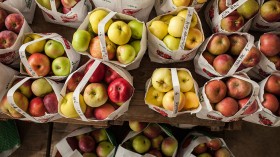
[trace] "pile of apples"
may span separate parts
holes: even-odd
[[[278,1],[269,0],[265,2],[264,3],[261,7],[260,10],[260,14],[263,19],[268,22],[279,22],[280,18],[280,10],[279,12],[280,6],[280,2]]]
[[[41,78],[37,79],[30,79],[23,83],[16,91],[13,95],[13,98],[15,102],[15,104],[25,112],[34,117],[40,117],[45,115],[46,114],[53,114],[58,112],[58,101],[56,96],[51,85],[49,83],[45,78]],[[4,113],[8,114],[15,118],[20,118],[24,116],[19,113],[12,107],[8,101],[7,96],[8,95],[4,96],[0,103],[0,110]],[[20,81],[22,79],[18,79],[13,82],[14,85]]]
[[[12,46],[13,46],[24,23],[24,17],[21,15],[17,13],[9,13],[5,10],[1,8],[0,9],[0,49],[6,49],[11,47]]]
[[[236,59],[240,54],[248,42],[245,36],[237,34],[232,34],[228,36],[224,34],[220,33],[217,33],[212,36],[207,45],[206,49],[202,54],[202,55],[207,61],[210,65],[212,65],[216,72],[217,72],[221,75],[226,75],[232,67],[233,66]],[[261,52],[254,46],[253,46],[245,57],[239,68],[237,70],[239,71],[243,69],[253,67],[259,63],[261,58]]]
[[[152,85],[148,88],[145,99],[146,104],[162,107],[167,110],[172,111],[174,110],[174,93],[172,79],[171,74],[171,70],[167,68],[159,68],[154,71],[151,78],[151,83]],[[199,101],[198,97],[195,92],[194,84],[194,80],[188,71],[184,70],[177,70],[177,76],[179,80],[180,88],[180,98],[178,107],[178,111],[185,110],[191,110],[195,109],[199,107]]]
[[[171,14],[170,14],[162,16],[157,20],[153,20],[148,28],[151,34],[152,33],[158,39],[163,41],[166,46],[171,50],[178,50],[183,30],[184,30],[184,25],[188,10],[187,9],[183,9],[175,16]],[[185,45],[185,50],[191,50],[198,47],[204,40],[204,35],[200,29],[201,29],[200,23],[199,22],[199,18],[196,13],[194,10],[194,12],[191,21],[189,30]]]
[[[153,155],[157,157],[168,156],[173,156],[178,146],[178,142],[177,141],[174,137],[168,136],[162,130],[159,126],[158,124],[150,123],[147,128],[145,123],[143,123],[134,121],[130,121],[129,124],[130,127],[133,131],[142,132],[125,142],[124,142],[122,146],[127,149],[132,151],[143,155],[145,154],[149,154]]]
[[[136,20],[127,21],[110,19],[106,24],[104,30],[105,36],[106,48],[108,55],[108,60],[116,60],[122,64],[128,64],[134,61],[139,52],[141,48],[141,42],[144,24]],[[102,53],[100,44],[100,40],[98,36],[96,36],[98,33],[98,23],[109,14],[106,10],[99,9],[92,12],[89,17],[89,24],[87,30],[78,30],[74,33],[72,43],[73,47],[76,51],[83,52],[89,50],[90,55],[94,58],[102,59]]]
[[[53,76],[51,75],[60,76],[66,76],[70,74],[71,66],[70,60],[69,59],[62,44],[59,42],[55,40],[51,39],[46,39],[31,44],[27,46],[25,50],[27,54],[28,62],[34,72],[39,76]],[[42,36],[37,34],[31,33],[33,34],[27,34],[24,38],[23,43],[27,43],[34,40],[41,38]],[[31,77],[32,75],[27,68],[26,71]]]
[[[209,102],[213,108],[215,110],[221,113],[223,116],[228,117],[234,116],[248,101],[251,96],[253,88],[251,84],[251,83],[248,82],[244,80],[242,80],[236,77],[226,77],[228,78],[221,79],[217,79],[211,80],[207,82],[204,88],[204,91]],[[243,115],[248,115],[253,113],[257,111],[258,107],[257,101],[256,100],[244,111]],[[243,75],[239,74],[239,75],[244,77]]]
[[[80,3],[80,0],[55,0],[55,4],[57,11],[63,13],[63,14],[67,14],[79,1]],[[42,6],[49,10],[51,10],[51,5],[50,0],[36,0],[38,4],[39,3]]]
[[[273,63],[274,63],[277,70],[280,70],[280,38],[278,34],[271,32],[270,33],[266,33],[260,36],[259,47],[260,50],[267,58],[269,60]],[[277,0],[276,2],[278,2]],[[279,6],[280,8],[280,5]]]
[[[229,15],[222,19],[220,24],[222,29],[229,32],[235,32],[239,30],[240,28],[244,26],[244,24],[254,17],[258,12],[259,10],[259,5],[257,1],[255,0],[248,0],[231,13]],[[226,5],[226,1],[228,0],[218,0],[218,6],[219,14],[220,14],[225,11],[228,7]],[[233,4],[238,1],[236,0],[231,0],[232,4]]]
[[[110,142],[105,129],[98,129],[91,132],[84,134],[76,136],[68,137],[66,139],[67,142],[72,149],[74,152],[74,150],[78,150],[82,155],[84,157],[105,157],[109,155],[112,151],[114,148],[113,144]],[[57,151],[56,157],[62,157],[60,153],[58,152]]]
[[[79,95],[79,100],[80,106],[86,118],[94,118],[98,120],[104,120],[120,106],[128,100],[132,96],[134,89],[131,84],[110,67],[102,63],[100,63],[92,75],[89,79],[85,87]],[[79,116],[74,107],[73,100],[73,93],[80,82],[84,76],[91,67],[95,60],[91,60],[93,61],[88,62],[85,68],[77,70],[70,78],[66,83],[66,94],[60,102],[60,110],[63,115],[69,118],[75,118],[79,117]]]

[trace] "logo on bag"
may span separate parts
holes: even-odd
[[[183,56],[179,59],[181,60],[184,61],[182,60],[187,60],[189,58],[188,55],[189,54],[184,54],[186,55],[181,55]]]
[[[166,117],[168,114],[165,112],[155,107],[153,107],[153,109],[160,113],[162,115]]]
[[[211,73],[204,68],[201,70],[208,75],[210,77],[214,77],[215,75]]]
[[[6,53],[4,54],[0,54],[0,62],[7,65],[12,63],[16,57],[16,53],[17,54],[14,50],[13,52]]]
[[[67,49],[70,49],[70,46],[67,40],[68,39],[62,38],[64,42]]]
[[[142,8],[140,9],[124,9],[123,8],[122,13],[129,15],[132,15],[140,11],[141,10],[142,10]]]
[[[271,126],[272,125],[272,121],[268,119],[264,116],[263,117],[260,113],[259,115],[259,122],[264,125]]]
[[[163,52],[159,50],[155,51],[157,52],[157,54],[163,58],[167,59],[171,59],[171,56],[166,54]]]
[[[222,120],[222,118],[211,115],[207,114],[207,117],[213,119],[218,120]]]
[[[62,21],[66,23],[67,22],[72,22],[77,21],[78,17],[78,15],[76,14],[69,16],[62,15],[62,17],[61,15]]]
[[[50,14],[44,11],[44,12],[50,19],[55,20],[55,18]]]

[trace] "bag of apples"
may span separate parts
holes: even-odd
[[[250,116],[243,118],[243,120],[254,123],[266,126],[277,127],[275,126],[280,126],[280,98],[279,100],[280,94],[280,72],[274,72],[269,76],[259,83],[260,87],[259,98],[259,102],[260,110],[256,112]]]
[[[151,78],[147,82],[145,97],[145,102],[149,107],[151,109],[165,116],[170,117],[175,117],[182,114],[189,113],[193,114],[199,112],[201,108],[199,101],[198,94],[198,86],[196,82],[193,78],[190,71],[186,69],[182,68],[177,69],[175,68],[159,68],[154,71]]]
[[[0,3],[0,55],[0,62],[7,65],[13,66],[18,69],[19,61],[18,49],[20,48],[22,39],[24,34],[25,33],[32,32],[32,31],[28,24],[20,12],[16,9],[6,4]]]
[[[218,77],[214,78],[207,82],[205,84],[201,89],[201,94],[200,101],[202,108],[200,112],[196,114],[197,117],[203,119],[217,120],[221,121],[226,122],[236,121],[244,117],[252,114],[256,112],[259,108],[257,101],[257,99],[259,92],[259,85],[255,82],[251,80],[245,73],[238,73],[231,76],[222,77]]]
[[[59,113],[64,117],[69,118],[73,118],[84,121],[102,121],[113,120],[117,118],[121,115],[128,110],[129,103],[133,95],[134,91],[132,76],[128,72],[124,70],[119,67],[107,62],[102,62],[99,60],[90,60],[85,64],[69,76],[66,81],[64,86],[61,91],[62,98],[59,104]]]
[[[137,132],[133,131],[130,131],[120,145],[119,145],[115,156],[118,157],[155,157],[162,156],[175,157],[177,153],[178,146],[178,142],[172,134],[171,135],[170,129],[163,125],[161,125],[154,123],[150,123],[145,129],[141,128],[141,130]]]
[[[232,75],[237,72],[247,72],[259,63],[261,59],[261,53],[254,45],[254,37],[247,33],[215,33],[206,40],[199,49],[197,54],[194,60],[195,69],[196,73],[197,73],[207,78],[213,78],[219,76],[225,76]]]
[[[114,157],[116,146],[117,145],[115,140],[111,132],[110,132],[106,129],[95,129],[92,127],[84,127],[76,130],[75,130],[71,133],[65,137],[54,146],[52,157],[58,157],[56,156],[65,157],[93,157],[97,156],[102,157]]]
[[[36,2],[33,0],[0,0],[0,2],[4,2],[2,3],[10,5],[13,7],[18,9],[23,15],[28,23],[31,24],[33,20],[34,15],[36,7]]]
[[[130,70],[138,68],[140,65],[141,60],[146,51],[147,47],[147,41],[146,28],[144,23],[131,16],[119,13],[113,12],[105,8],[97,8],[90,12],[73,36],[72,44],[75,50],[81,54],[89,56],[91,58],[95,58],[110,62]]]
[[[181,145],[178,155],[178,157],[210,157],[214,156],[217,157],[221,156],[226,157],[234,157],[234,156],[227,146],[224,140],[221,138],[207,136],[200,133],[194,132],[192,132],[186,136]]]
[[[88,12],[92,10],[92,7],[91,0],[35,0],[38,6],[42,11],[44,17],[47,22],[58,24],[74,28],[78,28],[81,23],[82,23]]]
[[[96,8],[97,7],[102,7],[110,9],[110,10],[125,14],[132,16],[142,21],[146,22],[148,19],[155,2],[155,0],[143,0],[139,1],[123,0],[94,0],[93,2]]]
[[[18,118],[21,120],[27,120],[32,121],[38,123],[43,123],[52,121],[61,117],[58,113],[58,102],[60,99],[60,92],[62,88],[62,83],[57,83],[47,78],[35,78],[19,76],[15,76],[12,80],[9,85],[9,89],[6,94],[2,99],[0,103],[0,110],[4,113],[11,117]]]
[[[191,7],[181,7],[169,13],[158,16],[153,19],[146,24],[148,31],[148,50],[151,61],[165,64],[170,63],[177,62],[181,62],[193,59],[199,46],[201,45],[204,40],[204,35],[200,19],[196,11]]]
[[[6,66],[1,63],[0,64],[0,74],[5,74],[5,77],[0,77],[0,85],[1,83],[0,90],[0,100],[2,100],[2,98],[6,93],[8,90],[9,84],[15,75],[16,75],[20,72],[18,72],[11,68]]]
[[[205,9],[205,17],[206,21],[214,33],[219,32],[248,32],[251,26],[252,22],[253,19],[258,12],[259,10],[259,4],[257,0],[212,0],[207,6]]]
[[[26,34],[24,37],[23,43],[19,50],[20,58],[21,59],[20,70],[21,74],[27,74],[33,77],[46,77],[58,81],[66,79],[69,74],[74,71],[78,67],[80,59],[80,55],[76,53],[72,46],[70,42],[58,34],[54,33],[40,34],[34,33]]]

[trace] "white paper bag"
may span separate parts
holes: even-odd
[[[1,101],[4,95],[5,95],[9,88],[9,84],[15,75],[16,75],[20,72],[18,72],[13,69],[6,66],[1,63],[0,64],[0,74],[5,74],[5,76],[0,77],[0,85],[1,83],[0,90],[0,99]]]

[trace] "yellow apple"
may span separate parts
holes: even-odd
[[[180,38],[176,38],[170,35],[168,35],[164,37],[163,41],[167,47],[171,50],[177,50],[179,47],[180,42]]]
[[[148,90],[148,92],[147,92],[145,100],[147,104],[151,104],[157,106],[162,106],[162,100],[165,93],[157,91],[154,87],[151,86]]]
[[[199,29],[195,28],[190,28],[188,34],[185,45],[186,49],[193,49],[197,47],[202,43],[204,38],[203,39],[203,35]]]
[[[194,92],[195,94],[195,90],[194,85],[191,90],[188,91],[190,92]]]
[[[171,77],[171,73],[170,69],[166,68],[159,68],[155,70],[152,75],[151,79],[153,87],[157,90],[161,92],[167,92],[173,89],[172,79]]]
[[[89,21],[91,25],[92,29],[94,33],[98,34],[98,25],[100,21],[108,15],[108,12],[104,10],[98,10],[94,11],[94,12],[90,14]],[[111,19],[106,23],[105,28],[105,34],[108,30],[110,25],[113,23],[112,19]]]
[[[131,37],[132,33],[131,29],[129,25],[122,21],[116,21],[111,24],[108,30],[108,38],[114,43],[118,45],[123,45],[129,42],[129,41]]]
[[[73,92],[70,92],[65,95],[60,102],[60,110],[63,115],[68,118],[75,118],[79,117],[79,116],[75,109],[73,101]],[[79,102],[82,112],[85,113],[86,107],[86,105],[82,95],[80,93],[79,95]]]
[[[156,20],[157,21],[153,21],[149,27],[149,31],[155,36],[159,39],[162,40],[168,33],[168,25],[162,21],[158,21]]]
[[[168,14],[170,15],[165,15],[160,18],[160,20],[166,23],[167,24],[169,24],[171,18],[175,16],[173,15]]]
[[[195,109],[199,107],[199,100],[197,95],[193,92],[186,92],[185,95],[185,101],[186,99],[184,107],[185,110],[190,110]]]
[[[181,37],[184,26],[185,20],[183,17],[179,16],[174,16],[174,17],[170,19],[170,22],[168,26],[168,33],[174,37]]]
[[[31,54],[39,52],[42,52],[44,49],[44,45],[45,47],[46,40],[42,40],[40,41],[39,41],[35,43],[31,44],[26,47],[26,51]],[[24,38],[23,43],[27,43],[40,38],[43,36],[39,36],[41,35],[30,33],[32,34],[28,34],[24,36]]]
[[[194,86],[194,81],[190,74],[186,71],[182,70],[178,70],[177,74],[178,76],[180,87],[180,91],[183,92],[187,92],[191,90]]]
[[[196,14],[193,14],[191,21],[191,23],[190,27],[195,27],[196,26],[198,22],[198,18]],[[186,17],[188,10],[184,10],[180,11],[177,15],[178,16],[180,16],[184,18],[185,20],[186,18]]]
[[[174,91],[172,90],[168,92],[163,96],[163,98],[162,103],[164,108],[167,110],[173,111],[174,109]],[[180,91],[180,96],[178,108],[178,111],[180,111],[184,108],[185,104],[185,95],[181,92]]]
[[[178,7],[181,6],[189,6],[190,4],[190,0],[173,0],[173,4]]]
[[[208,1],[206,0],[197,0],[197,3],[202,4]]]

